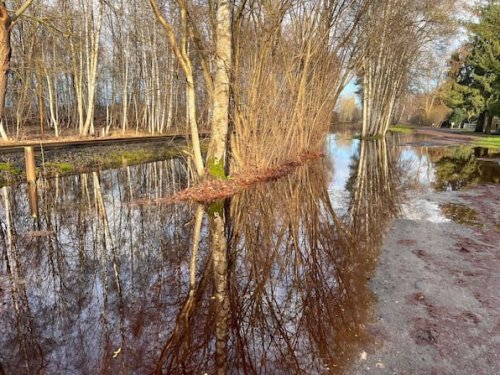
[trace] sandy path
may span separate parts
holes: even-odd
[[[387,236],[375,275],[369,283],[379,299],[375,308],[375,321],[369,328],[378,344],[360,353],[352,374],[500,374],[500,190],[497,185],[477,186],[465,192],[448,192],[430,194],[416,198],[437,205],[453,203],[477,211],[481,225],[465,225],[429,217],[399,219],[395,221]]]

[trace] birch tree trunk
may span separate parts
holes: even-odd
[[[165,30],[170,46],[186,77],[187,115],[190,128],[193,148],[193,159],[198,176],[201,177],[204,175],[205,171],[201,150],[196,111],[196,95],[195,86],[192,63],[187,50],[189,33],[188,28],[188,14],[187,5],[184,0],[177,0],[181,17],[181,39],[178,44],[175,34],[171,25],[161,13],[156,0],[149,0],[150,4],[157,19]]]
[[[87,11],[90,12],[90,18],[86,15],[85,20],[87,31],[86,35],[87,51],[87,105],[86,118],[82,133],[82,135],[94,134],[94,120],[95,98],[95,93],[97,73],[98,62],[100,42],[100,38],[102,27],[103,10],[104,6],[100,1],[99,6],[99,12],[96,26],[94,25],[92,4],[88,7]]]
[[[128,35],[125,42],[124,55],[124,67],[122,87],[122,99],[121,97],[122,105],[122,125],[121,123],[122,130],[122,134],[124,134],[128,125],[128,91],[129,69],[129,64],[128,60],[129,56],[128,51],[129,37],[128,39]]]
[[[47,86],[49,98],[49,108],[50,114],[51,124],[54,128],[55,133],[55,137],[58,138],[59,136],[59,126],[57,114],[58,113],[57,108],[57,92],[54,92],[53,88],[52,87],[52,80],[48,73],[46,71],[45,73],[46,80],[47,82]]]
[[[216,27],[216,44],[215,63],[216,69],[214,83],[214,87],[212,109],[212,116],[211,137],[207,159],[207,168],[210,175],[219,178],[225,178],[226,174],[225,167],[225,156],[228,133],[229,111],[230,77],[232,66],[232,2],[229,0],[217,0]]]

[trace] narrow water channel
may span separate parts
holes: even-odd
[[[6,374],[215,374],[317,374],[346,372],[360,349],[370,344],[370,335],[364,328],[372,318],[374,297],[367,284],[376,265],[386,231],[393,217],[428,214],[435,220],[445,219],[438,208],[421,207],[421,202],[408,199],[431,190],[457,190],[478,182],[498,182],[499,166],[483,149],[399,146],[400,138],[362,142],[347,134],[332,134],[327,140],[325,160],[308,164],[276,182],[258,185],[225,202],[205,208],[192,204],[172,205],[136,204],[137,200],[154,202],[188,185],[187,168],[182,158],[38,181],[36,191],[23,184],[1,187],[0,222],[0,366]]]

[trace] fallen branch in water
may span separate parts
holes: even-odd
[[[223,199],[230,197],[255,184],[265,182],[276,180],[288,174],[296,168],[302,165],[307,161],[324,157],[324,154],[308,152],[302,154],[296,159],[288,161],[278,166],[260,169],[255,170],[251,172],[244,172],[236,174],[224,180],[213,179],[209,178],[197,185],[180,191],[169,197],[159,199],[155,201],[147,200],[141,200],[134,202],[141,205],[148,204],[172,204],[180,202],[193,201],[200,203],[207,203]]]

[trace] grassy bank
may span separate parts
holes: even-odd
[[[500,150],[500,135],[495,135],[491,136],[485,135],[478,135],[477,139],[473,143],[474,146],[487,148],[489,149]]]
[[[186,157],[190,155],[188,145],[184,142],[160,142],[154,143],[120,146],[107,146],[60,150],[45,152],[42,157],[41,153],[36,154],[37,175],[47,177],[62,176],[92,171],[118,168],[180,157]],[[24,155],[20,153],[9,157],[5,162],[0,163],[0,186],[8,185],[25,180],[24,163]]]

